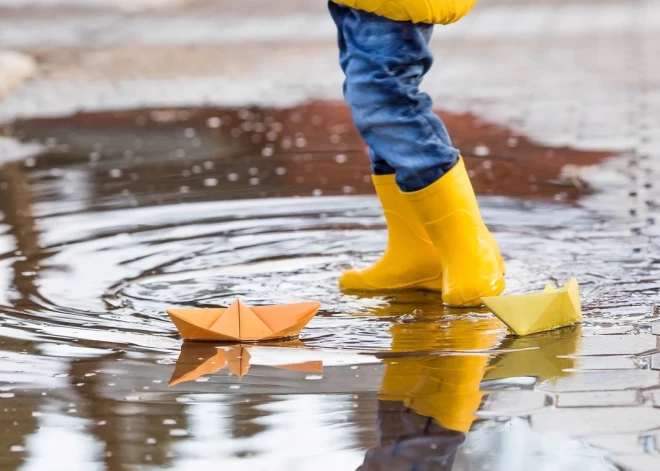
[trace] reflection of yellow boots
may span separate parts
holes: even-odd
[[[346,290],[367,291],[390,290],[412,288],[435,290],[441,290],[441,270],[438,256],[433,244],[395,183],[395,175],[373,176],[375,188],[383,208],[389,235],[387,248],[381,259],[373,265],[360,271],[351,270],[343,274],[339,281],[340,287]]]
[[[404,356],[397,358],[388,358],[384,360],[385,370],[378,399],[389,401],[400,401],[421,415],[434,418],[442,427],[461,432],[468,432],[474,419],[474,413],[480,406],[483,394],[479,388],[488,364],[489,357],[482,354],[468,354],[469,351],[481,351],[494,347],[499,340],[499,334],[496,328],[489,331],[480,331],[470,330],[470,323],[464,323],[465,332],[453,332],[446,342],[447,350],[461,352],[461,354],[442,356]],[[397,324],[392,327],[392,352],[407,350],[409,346],[406,336],[407,324]],[[430,322],[427,336],[420,332],[419,339],[419,349],[424,350],[437,344],[438,332]],[[494,328],[498,322],[493,319]],[[483,322],[492,322],[489,318]]]
[[[432,185],[420,191],[405,194],[413,209],[436,248],[442,264],[442,291],[445,304],[453,306],[480,306],[482,296],[493,296],[501,294],[505,287],[504,276],[505,269],[497,243],[483,222],[474,192],[462,158],[451,170]]]

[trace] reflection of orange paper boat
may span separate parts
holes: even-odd
[[[185,340],[193,340],[234,341],[257,341],[296,336],[317,313],[320,307],[320,302],[313,302],[294,304],[257,307],[249,307],[237,299],[229,308],[171,309],[166,311]]]
[[[250,367],[250,358],[249,347],[240,345],[225,349],[207,344],[184,344],[169,383],[169,387],[188,381],[192,381],[209,374],[214,374],[227,366],[231,373],[241,378],[247,373]],[[312,373],[318,373],[323,371],[323,365],[321,361],[309,361],[301,363],[278,365],[271,365],[275,368]]]

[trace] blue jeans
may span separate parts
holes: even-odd
[[[434,183],[456,164],[460,152],[452,147],[449,135],[442,121],[432,110],[432,101],[428,95],[419,91],[421,81],[432,65],[433,57],[428,45],[433,29],[432,25],[400,22],[329,2],[329,8],[338,30],[338,41],[340,52],[340,63],[346,77],[344,84],[344,96],[350,107],[355,125],[370,149],[373,171],[377,175],[396,174],[396,181],[402,191],[409,192],[420,190]]]

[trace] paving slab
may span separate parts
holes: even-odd
[[[537,388],[541,391],[555,393],[589,391],[617,391],[633,389],[640,389],[654,387],[660,383],[660,373],[648,370],[617,370],[613,371],[602,370],[598,371],[584,371],[578,372],[569,376],[558,378],[553,381],[546,381]]]

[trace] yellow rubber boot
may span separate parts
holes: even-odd
[[[430,186],[422,190],[404,194],[433,243],[440,257],[442,268],[442,292],[443,302],[450,306],[481,306],[481,297],[499,295],[505,290],[504,272],[505,268],[498,246],[494,238],[483,222],[474,191],[461,157],[457,164],[446,174]]]
[[[340,288],[349,291],[372,291],[410,289],[440,290],[442,286],[440,261],[436,249],[396,184],[394,175],[372,176],[376,191],[383,209],[389,234],[387,247],[381,259],[373,265],[360,271],[352,270],[343,274],[339,281]]]

